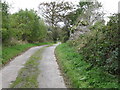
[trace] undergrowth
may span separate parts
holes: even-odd
[[[76,52],[75,49],[67,44],[63,44],[59,45],[56,49],[55,54],[56,52],[56,56],[58,60],[58,62],[62,70],[65,75],[65,77],[67,77],[71,84],[72,88],[118,88],[120,85],[118,85],[118,78],[112,75],[105,72],[104,71],[103,69],[96,66],[95,67],[91,67],[91,64],[86,62],[86,61],[83,60],[83,55]]]

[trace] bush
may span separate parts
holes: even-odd
[[[117,24],[118,26],[117,19],[118,21],[117,17],[116,19],[117,15],[110,17],[110,20],[106,26],[105,26],[101,23],[97,23],[97,25],[95,24],[91,29],[91,31],[86,33],[82,35],[76,40],[74,40],[69,42],[68,41],[69,45],[73,45],[80,54],[84,56],[83,57],[85,61],[90,63],[92,66],[93,67],[98,66],[102,68],[111,74],[115,75],[119,75],[120,71],[118,65],[118,52],[119,44],[118,29]],[[101,27],[101,28],[98,27],[102,26]]]
[[[84,60],[84,55],[77,53],[74,47],[72,47],[67,44],[62,44],[58,46],[55,51],[57,59],[58,62],[62,71],[64,76],[65,76],[67,80],[66,79],[67,86],[72,86],[72,88],[119,88],[120,85],[118,83],[118,78],[115,76],[109,74],[105,72],[102,68],[95,66],[91,68],[92,65],[89,63],[85,61]],[[67,81],[68,83],[70,80],[70,84],[70,85],[69,85],[68,85]]]

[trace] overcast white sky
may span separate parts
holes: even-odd
[[[29,9],[33,9],[38,10],[38,7],[39,3],[44,2],[57,1],[55,0],[2,0],[8,2],[11,6],[12,4],[12,8],[10,10],[11,13],[17,12],[19,9],[27,9],[25,8]],[[110,13],[114,14],[112,13],[117,13],[118,11],[118,3],[120,0],[97,0],[102,3],[104,10],[105,14],[106,12],[108,16]],[[67,1],[72,2],[76,4],[79,4],[77,3],[81,0],[57,0],[60,1]]]
[[[33,7],[36,11],[38,8],[38,6],[40,2],[44,2],[57,1],[55,0],[2,0],[5,1],[12,5],[13,9],[12,7],[11,12],[13,13],[17,11],[22,8],[23,9],[28,8],[29,9],[33,9]],[[117,13],[118,11],[118,3],[120,0],[97,0],[103,4],[103,6],[104,10],[109,13]],[[76,4],[81,0],[62,0],[64,1],[69,1],[75,3]],[[61,0],[57,0],[60,1],[61,1]]]

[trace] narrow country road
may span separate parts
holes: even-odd
[[[3,82],[0,82],[0,85],[3,85],[1,86],[3,87],[0,86],[1,89],[2,88],[9,88],[9,84],[10,85],[12,81],[15,81],[19,71],[23,66],[24,68],[24,65],[31,55],[35,53],[36,51],[45,46],[46,45],[40,46],[39,46],[31,48],[24,53],[22,55],[18,56],[13,60],[6,66],[2,69],[0,71],[0,77],[3,77],[1,78],[0,79],[3,79],[1,80],[0,81],[1,81]]]
[[[55,54],[54,56],[54,51],[57,45],[59,45],[59,42],[58,44],[54,44],[53,46],[46,47],[42,54],[42,58],[39,62],[39,67],[38,67],[40,70],[40,74],[38,78],[39,89],[40,88],[66,88],[63,78],[60,73],[59,67],[56,61]],[[24,65],[31,55],[33,55],[36,51],[45,46],[45,45],[41,46],[34,47],[28,50],[24,53],[21,55],[17,57],[13,60],[6,66],[2,69],[0,71],[0,77],[3,77],[1,78],[0,78],[2,82],[0,82],[0,86],[1,84],[2,86],[2,88],[9,88],[10,84],[14,81],[17,79],[16,78],[18,75],[19,70],[23,67],[24,67]],[[0,87],[1,89],[1,86]]]
[[[39,87],[42,88],[66,88],[63,78],[60,73],[60,71],[57,63],[56,60],[54,53],[54,51],[56,47],[59,43],[58,44],[54,44],[53,46],[48,47],[44,50],[42,60],[40,60],[40,65],[39,66],[40,72],[41,70],[39,77],[38,76]]]

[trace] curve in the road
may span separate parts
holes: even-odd
[[[57,44],[52,45],[54,46],[50,46],[46,48],[45,49],[42,54],[42,59],[38,62],[40,63],[38,69],[39,67],[40,73],[40,74],[38,78],[39,89],[40,88],[66,88],[63,78],[60,73],[59,67],[56,61],[55,54],[54,56],[54,51],[57,45],[59,45],[59,43]],[[15,81],[17,76],[18,76],[18,73],[21,68],[25,66],[24,65],[31,55],[33,55],[36,51],[45,46],[45,45],[41,46],[34,47],[30,49],[21,55],[17,57],[8,64],[7,66],[0,70],[0,75],[2,78],[2,82],[0,82],[0,85],[2,85],[2,88],[9,88],[10,85],[12,81]]]

